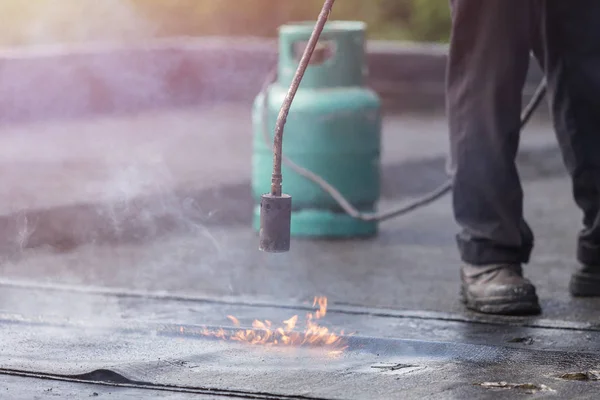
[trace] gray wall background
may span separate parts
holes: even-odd
[[[277,62],[276,41],[251,38],[176,38],[149,42],[135,47],[110,44],[14,50],[0,53],[0,123],[36,121],[52,118],[78,118],[96,114],[125,113],[156,108],[177,107],[229,101],[250,102],[258,92],[268,72]],[[381,95],[385,106],[400,110],[416,110],[443,111],[444,101],[443,91],[447,48],[443,45],[411,44],[392,42],[369,42],[367,46],[369,74],[369,85]],[[533,61],[525,93],[525,99],[532,94],[541,77],[537,64]]]

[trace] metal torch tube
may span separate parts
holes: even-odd
[[[305,72],[317,43],[331,12],[335,0],[326,0],[320,13],[315,26],[301,59],[289,89],[286,95],[276,121],[274,139],[274,157],[271,187],[271,194],[274,196],[282,196],[282,144],[284,128],[291,105]]]

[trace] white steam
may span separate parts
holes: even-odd
[[[54,45],[66,43],[84,43],[96,41],[129,41],[147,38],[153,35],[155,31],[154,24],[143,18],[140,10],[136,8],[135,2],[127,0],[46,0],[3,0],[0,5],[0,12],[6,19],[0,28],[0,43],[10,46],[35,45]]]
[[[11,248],[0,257],[0,272],[6,278],[12,276],[73,283],[108,282],[133,287],[143,287],[151,280],[165,278],[174,264],[202,262],[214,263],[227,256],[223,251],[222,240],[203,223],[215,212],[194,199],[192,194],[180,194],[182,166],[174,162],[173,149],[179,145],[191,161],[185,140],[163,140],[171,134],[170,129],[179,130],[179,139],[195,134],[218,135],[214,131],[178,126],[174,118],[168,128],[154,126],[152,122],[140,122],[127,115],[123,118],[134,120],[126,123],[121,119],[96,118],[81,122],[64,121],[30,124],[27,118],[36,112],[73,116],[97,103],[105,103],[114,110],[128,112],[126,106],[143,98],[162,105],[167,80],[177,75],[180,60],[170,53],[170,57],[147,57],[144,53],[119,53],[116,57],[93,54],[93,43],[86,60],[75,57],[38,62],[39,47],[61,48],[60,52],[69,51],[72,44],[77,44],[76,51],[86,51],[92,42],[139,42],[154,37],[158,28],[155,22],[147,20],[131,0],[2,0],[0,4],[0,13],[10,21],[0,27],[0,47],[21,46],[14,61],[4,64],[0,79],[0,109],[7,110],[0,117],[10,120],[13,113],[25,127],[0,128],[11,133],[1,140],[0,164],[14,190],[6,189],[3,217],[12,219],[3,234]],[[57,300],[43,309],[44,299],[37,298],[21,302],[21,308],[40,313],[54,310],[92,317],[110,308],[112,315],[118,315],[118,304],[86,304]],[[176,247],[170,246],[167,251],[160,251],[162,237],[172,234],[187,237]],[[42,213],[49,209],[63,207],[62,215],[56,220]],[[133,267],[139,272],[123,274],[133,281],[125,282],[117,275]],[[78,206],[78,213],[70,214],[68,208]],[[148,246],[148,251],[131,250],[135,247]],[[210,150],[199,148],[207,156],[212,155]],[[15,193],[27,192],[21,200]],[[110,97],[113,92],[120,93],[120,98]],[[198,249],[198,242],[202,242],[202,255]]]

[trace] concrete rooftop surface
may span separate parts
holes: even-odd
[[[534,318],[491,317],[466,312],[458,301],[459,268],[449,196],[411,214],[382,224],[379,236],[368,240],[321,241],[293,239],[290,253],[275,255],[258,252],[258,237],[250,228],[252,201],[250,195],[251,142],[250,105],[226,104],[33,123],[10,124],[0,127],[0,191],[0,314],[0,398],[62,397],[142,398],[365,399],[412,398],[599,398],[600,328],[600,301],[571,299],[566,288],[575,265],[575,242],[581,217],[572,200],[571,191],[549,121],[539,116],[524,131],[519,162],[526,197],[525,212],[536,234],[536,249],[525,272],[538,287],[544,313]],[[382,210],[425,194],[447,179],[444,168],[448,142],[444,115],[387,112],[384,119]],[[203,326],[233,328],[227,315],[236,315],[244,326],[255,318],[278,321],[310,311],[313,296],[327,296],[330,308],[324,322],[332,329],[353,333],[342,356],[332,358],[303,349],[292,351],[203,338],[193,332]]]

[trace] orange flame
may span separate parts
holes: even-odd
[[[282,326],[274,326],[270,320],[253,320],[252,329],[237,329],[229,332],[223,329],[213,330],[203,329],[200,335],[226,340],[242,342],[254,345],[262,345],[271,346],[275,345],[296,346],[313,346],[326,347],[331,350],[329,354],[338,354],[347,347],[343,338],[344,332],[337,334],[331,331],[326,327],[321,326],[316,322],[326,316],[327,310],[327,297],[314,297],[313,307],[319,307],[314,313],[306,313],[305,328],[301,332],[295,330],[299,322],[297,314],[282,322]],[[229,315],[227,317],[236,328],[240,328],[240,322],[236,317]]]

